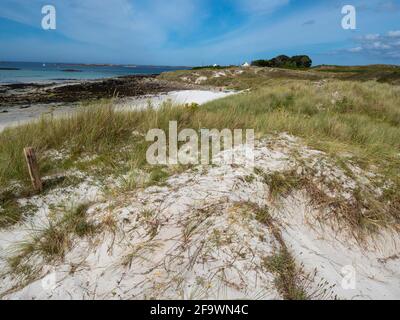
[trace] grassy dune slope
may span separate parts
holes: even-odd
[[[332,79],[352,81],[374,81],[398,85],[400,84],[400,67],[394,66],[388,66],[372,65],[370,66],[357,66],[353,67],[339,66],[317,66],[310,69],[302,70],[296,69],[262,68],[257,67],[243,68],[231,67],[223,69],[218,69],[212,68],[197,70],[188,70],[169,73],[164,73],[160,78],[188,83],[194,83],[201,77],[206,77],[207,79],[201,83],[215,86],[224,86],[236,89],[245,89],[259,87],[272,84],[276,79],[297,80],[321,80]]]
[[[10,255],[4,260],[8,277],[0,295],[12,292],[44,276],[43,263],[53,265],[72,261],[68,254],[85,246],[85,241],[114,246],[115,237],[121,232],[128,243],[116,241],[124,262],[118,271],[125,274],[128,268],[137,276],[140,264],[132,263],[143,256],[150,270],[155,270],[151,259],[145,258],[156,251],[160,240],[166,244],[171,238],[170,221],[175,222],[174,231],[181,230],[178,243],[182,240],[182,252],[190,252],[186,246],[206,243],[210,250],[227,246],[245,245],[243,251],[254,252],[251,243],[264,250],[256,254],[260,275],[273,274],[275,286],[282,298],[289,299],[329,298],[326,294],[314,296],[308,287],[312,282],[302,270],[301,258],[295,254],[307,252],[305,245],[312,242],[309,271],[317,266],[320,256],[330,260],[321,262],[322,270],[328,270],[333,261],[347,264],[345,256],[364,266],[371,266],[371,271],[365,275],[368,291],[375,287],[370,283],[376,281],[388,291],[391,287],[383,282],[388,272],[386,261],[398,259],[388,242],[383,243],[390,253],[382,256],[372,247],[372,255],[354,258],[360,244],[369,244],[370,235],[385,234],[384,230],[400,231],[400,86],[374,81],[348,81],[347,75],[355,72],[334,72],[230,68],[219,70],[186,71],[163,74],[161,78],[213,86],[248,89],[238,94],[200,106],[164,104],[160,109],[149,108],[141,111],[116,111],[111,100],[102,100],[92,104],[84,104],[77,112],[61,118],[45,117],[38,121],[3,131],[0,136],[0,231],[9,236],[22,231],[27,214],[50,221],[21,242],[15,242]],[[257,164],[255,168],[225,166],[217,162],[210,166],[188,168],[184,166],[150,166],[145,159],[149,143],[144,140],[149,129],[158,128],[168,131],[169,121],[178,121],[179,130],[186,128],[253,129],[260,144],[256,146]],[[37,148],[45,189],[42,195],[33,197],[22,149],[28,145]],[[333,238],[316,252],[314,245],[320,237],[308,239],[306,229],[320,229],[327,236],[325,225],[333,226]],[[80,197],[64,195],[69,186],[79,195],[83,193],[101,193],[100,199],[80,204],[68,200]],[[337,231],[350,231],[351,248],[338,249]],[[100,266],[95,258],[87,274],[70,272],[70,278],[86,280]],[[118,264],[120,256],[106,253],[105,266]],[[276,248],[271,251],[264,232],[268,229]],[[395,271],[389,285],[396,286],[399,277]],[[237,264],[247,259],[240,248]],[[204,198],[199,198],[188,206],[187,200],[202,194]],[[58,288],[75,291],[67,282]],[[181,264],[169,267],[179,275]],[[241,196],[250,203],[236,203]],[[311,200],[303,208],[303,196]],[[199,260],[200,270],[204,269],[204,260]],[[161,286],[159,297],[166,298]],[[129,287],[133,278],[124,279]],[[213,262],[223,261],[218,254]],[[173,279],[165,277],[169,287]],[[382,278],[376,273],[384,268]],[[325,275],[330,276],[336,272],[326,271]],[[210,206],[209,201],[214,197],[215,203]],[[243,281],[249,286],[251,278]],[[108,276],[113,280],[113,270]]]
[[[353,82],[333,80],[316,82],[305,80],[283,80],[275,79],[267,85],[259,85],[251,91],[209,103],[200,108],[174,107],[169,104],[156,111],[151,109],[138,112],[116,112],[109,101],[102,101],[95,105],[85,106],[78,112],[63,119],[44,118],[38,122],[7,130],[0,135],[0,167],[1,205],[10,211],[11,220],[17,216],[15,201],[30,186],[22,154],[23,146],[32,145],[38,150],[43,175],[55,174],[73,168],[99,175],[121,174],[135,168],[147,171],[156,177],[165,175],[159,169],[146,165],[145,155],[148,144],[144,140],[144,136],[150,128],[161,128],[167,131],[169,121],[177,120],[180,129],[191,128],[198,130],[202,128],[254,128],[258,138],[273,132],[286,132],[302,138],[313,147],[325,151],[337,160],[339,165],[346,167],[347,162],[355,162],[364,168],[384,176],[376,181],[377,186],[383,186],[387,181],[391,182],[382,196],[360,194],[360,200],[372,197],[378,202],[391,204],[385,217],[380,213],[376,215],[376,219],[390,219],[386,222],[398,224],[400,217],[399,175],[400,155],[400,87],[372,82]],[[55,150],[66,155],[60,159],[54,160],[48,153]],[[9,188],[11,182],[21,183],[24,187],[17,192]],[[80,157],[87,157],[94,154],[98,157],[94,160],[76,163]]]

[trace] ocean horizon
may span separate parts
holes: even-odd
[[[125,64],[127,65],[107,64],[61,63],[31,62],[12,62],[2,61],[0,64],[0,84],[29,83],[39,83],[60,82],[78,80],[92,80],[117,77],[119,76],[140,75],[160,74],[167,71],[186,70],[191,67],[179,66],[165,66],[137,65]]]

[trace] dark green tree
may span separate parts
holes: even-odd
[[[312,61],[309,56],[304,55],[300,55],[291,57],[289,57],[285,55],[280,55],[270,60],[256,60],[252,62],[252,66],[265,67],[290,68],[310,68],[312,65]]]

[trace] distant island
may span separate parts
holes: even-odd
[[[64,69],[60,71],[64,72],[82,72],[82,70],[70,69]]]
[[[93,64],[77,63],[60,63],[61,65],[70,66],[81,66],[98,67],[108,67],[117,66],[119,65],[113,64]]]

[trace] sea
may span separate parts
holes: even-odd
[[[189,67],[156,66],[130,65],[83,64],[34,62],[0,62],[0,84],[21,83],[41,83],[62,82],[74,80],[91,80],[116,77],[120,76],[137,75],[142,75],[159,74],[163,72],[190,69]]]

